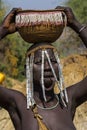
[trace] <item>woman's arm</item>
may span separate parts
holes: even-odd
[[[77,107],[86,101],[87,101],[87,75],[83,80],[67,88],[69,96],[70,101],[74,104],[75,104],[76,108]]]
[[[78,33],[79,36],[83,42],[86,47],[87,47],[87,26],[84,26],[81,24],[80,23],[76,18],[73,13],[71,9],[66,7],[64,10],[65,14],[66,12],[67,18],[67,22],[69,23],[67,23],[69,27],[70,27],[77,33]],[[70,88],[72,96],[72,100],[74,100],[75,101],[77,106],[78,106],[87,100],[87,75],[82,81],[72,86],[72,88]]]
[[[8,89],[4,87],[0,86],[0,106],[6,109],[6,110],[9,109],[10,105],[11,107],[11,102],[12,104],[14,97],[13,99],[14,95],[14,91],[10,89]]]
[[[6,35],[11,34],[17,31],[16,29],[15,22],[15,16],[18,11],[22,9],[17,8],[13,8],[10,12],[4,19],[0,27],[0,40],[4,38]]]
[[[20,96],[21,94],[17,91],[10,89],[5,88],[5,87],[0,86],[0,106],[8,111],[14,126],[16,130],[21,130],[21,121],[20,117],[19,110],[17,107],[17,100],[20,100],[18,99],[22,96]]]
[[[71,8],[69,8],[65,7],[64,10],[65,14],[66,12],[67,18],[67,25],[71,28],[77,33],[78,33],[78,34],[85,45],[87,48],[87,26],[84,26],[81,24],[80,23],[76,18],[73,13]],[[87,75],[83,80],[69,88],[69,90],[71,94],[70,96],[71,96],[73,101],[75,101],[77,106],[78,106],[87,100]]]

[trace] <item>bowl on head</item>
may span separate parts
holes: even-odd
[[[16,21],[15,21],[17,29],[19,33],[24,40],[29,43],[34,43],[47,42],[51,43],[55,41],[59,38],[62,33],[65,26],[67,22],[66,16],[64,12],[62,11],[64,10],[60,10],[54,9],[56,10],[23,10],[18,12],[16,16]]]

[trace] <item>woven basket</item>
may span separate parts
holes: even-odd
[[[61,10],[22,10],[21,12],[20,10],[16,16],[16,26],[18,30],[19,33],[23,39],[27,42],[31,43],[48,42],[53,42],[57,40],[62,33],[65,26],[67,22],[66,16],[64,12]]]

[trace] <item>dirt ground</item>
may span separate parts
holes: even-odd
[[[66,57],[68,58],[61,59],[61,60],[63,67],[63,71],[65,82],[66,87],[67,87],[80,81],[87,75],[87,54],[84,54],[80,55],[73,55]],[[87,102],[85,102],[85,103],[78,107],[75,115],[74,122],[75,125],[77,130],[87,130]],[[7,112],[3,109],[1,109],[0,112],[0,130],[14,130],[14,128],[12,124],[9,116]],[[25,81],[21,83],[21,82],[13,80],[14,79],[8,79],[11,80],[12,86],[13,84],[13,89],[19,90],[20,91],[24,93],[25,95]]]

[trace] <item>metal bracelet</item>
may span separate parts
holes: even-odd
[[[87,25],[85,25],[82,27],[81,28],[79,31],[79,33],[84,30],[87,26]]]

